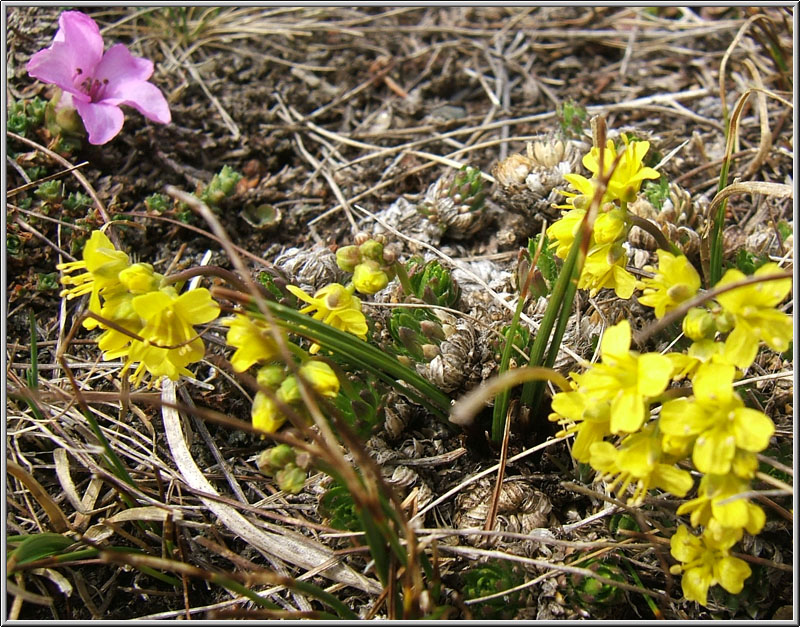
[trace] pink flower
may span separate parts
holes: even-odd
[[[149,119],[159,123],[170,123],[171,115],[166,99],[158,88],[147,81],[153,73],[153,62],[147,59],[133,56],[123,44],[116,44],[103,53],[103,40],[96,23],[89,16],[77,11],[64,11],[59,18],[59,28],[51,46],[34,54],[26,67],[30,75],[46,83],[54,84],[61,88],[68,104],[70,100],[83,121],[91,144],[105,144],[118,134],[123,125],[124,117],[120,104],[133,107]]]

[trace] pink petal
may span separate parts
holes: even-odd
[[[103,40],[96,23],[89,16],[77,11],[65,11],[59,18],[59,30],[54,39],[54,50],[59,43],[64,47],[58,46],[60,54],[65,54],[74,68],[81,69],[83,76],[92,76],[103,55]]]
[[[33,55],[27,65],[29,75],[46,83],[54,84],[69,92],[78,94],[82,92],[75,86],[74,82],[77,72],[72,58],[66,45],[62,43],[54,43],[52,47],[39,51]]]
[[[88,134],[88,142],[95,145],[105,144],[118,134],[122,128],[124,121],[124,114],[118,106],[111,104],[74,101],[74,105],[82,119]]]
[[[116,105],[127,105],[134,108],[149,119],[159,123],[165,124],[171,122],[171,113],[166,99],[160,90],[153,84],[145,81],[132,80],[123,82],[109,83],[103,95],[103,102]]]
[[[94,77],[99,80],[107,79],[112,86],[115,81],[124,82],[130,80],[139,80],[146,81],[153,74],[153,63],[149,59],[132,56],[124,44],[115,44],[106,51],[95,70]]]
[[[62,13],[59,19],[59,28],[50,47],[34,54],[28,64],[27,69],[30,75],[44,82],[55,84],[65,90],[77,95],[81,93],[79,86],[83,77],[91,76],[103,55],[103,41],[96,23],[85,14],[75,11],[67,11]]]

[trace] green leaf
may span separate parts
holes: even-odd
[[[75,544],[74,540],[61,534],[47,532],[26,537],[19,545],[16,549],[12,550],[9,556],[9,560],[16,564],[23,564],[53,556],[63,551],[67,548]]]
[[[667,198],[669,197],[669,184],[667,178],[662,174],[660,178],[656,180],[646,180],[642,185],[642,191],[645,197],[657,211],[661,211]]]
[[[785,220],[782,220],[777,223],[777,229],[782,239],[785,240],[793,234],[793,230],[792,226],[788,224]]]

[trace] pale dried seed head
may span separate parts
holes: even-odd
[[[514,153],[494,166],[492,173],[498,184],[503,187],[518,186],[524,184],[526,178],[535,164],[534,160],[522,154]]]
[[[565,159],[566,147],[563,141],[558,138],[553,140],[548,140],[529,142],[526,148],[529,158],[537,164],[547,168],[552,168]]]

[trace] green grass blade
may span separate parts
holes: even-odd
[[[531,347],[529,365],[534,366],[541,366],[546,348],[556,322],[557,316],[568,317],[571,309],[572,297],[567,303],[566,298],[568,293],[569,283],[576,283],[576,269],[580,250],[585,236],[575,238],[562,268],[555,286],[550,296],[542,322]],[[523,385],[521,400],[522,405],[530,407],[533,401],[536,386],[532,381]],[[574,297],[574,289],[570,293]]]

